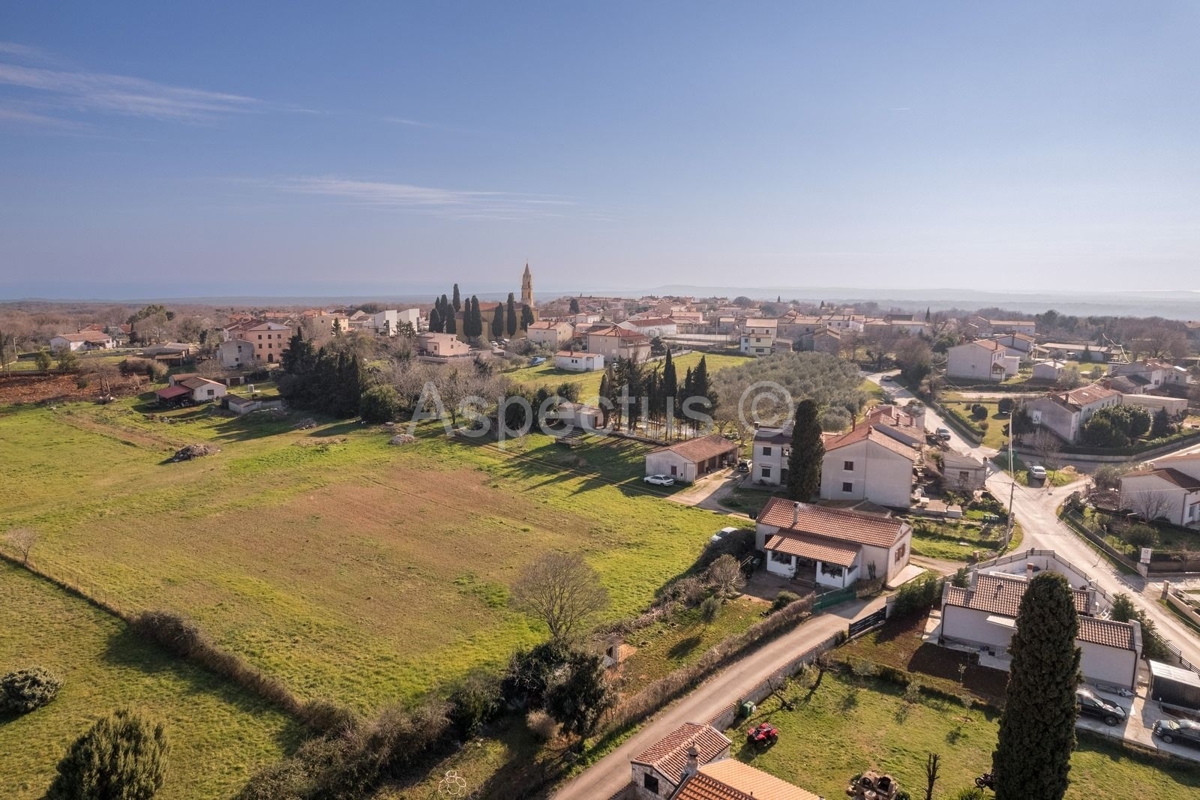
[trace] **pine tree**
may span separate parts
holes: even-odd
[[[529,325],[535,321],[533,312],[528,305],[522,303],[520,327],[521,330],[527,330]]]
[[[1005,707],[1001,716],[997,749],[992,756],[997,800],[1062,800],[1069,785],[1070,758],[1076,741],[1075,726],[1077,710],[1075,692],[1079,682],[1080,652],[1075,643],[1079,625],[1071,586],[1062,575],[1045,570],[1031,580],[1022,598],[1009,650],[1012,655]]]
[[[514,294],[510,292],[507,298],[505,320],[507,337],[512,338],[516,334],[519,324],[519,320],[517,314]]]
[[[791,445],[791,452],[788,461],[787,497],[792,500],[807,502],[819,493],[824,449],[818,417],[818,406],[813,399],[805,399],[798,404],[795,412]]]
[[[1167,436],[1171,433],[1171,425],[1169,416],[1165,407],[1160,409],[1154,414],[1150,433],[1148,438],[1155,439]]]
[[[454,311],[457,312],[461,310],[462,306],[460,291],[457,283],[453,284],[452,297],[452,303]]]
[[[162,786],[167,772],[167,761],[170,750],[163,724],[150,722],[131,710],[121,709],[99,721],[85,734],[73,743],[57,766],[57,774],[45,797],[49,800],[150,800]]]
[[[497,340],[504,337],[505,329],[505,304],[498,304],[496,308],[491,327],[492,337]]]
[[[571,298],[569,304],[569,313],[574,314],[580,313],[580,307],[577,298]]]

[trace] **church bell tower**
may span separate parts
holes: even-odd
[[[522,279],[521,292],[521,303],[527,306],[536,313],[534,301],[533,281],[528,262],[525,267]]]

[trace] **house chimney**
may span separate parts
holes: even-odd
[[[798,525],[800,510],[802,505],[799,501],[793,502],[793,514],[792,527],[794,528]]]
[[[1031,581],[1034,576],[1034,564],[1031,562],[1027,562],[1025,572],[1026,580]]]
[[[681,783],[689,777],[693,775],[697,774],[699,766],[698,761],[699,751],[694,742],[689,748],[687,752],[687,761],[684,769],[681,774]]]

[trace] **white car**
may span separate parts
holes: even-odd
[[[657,474],[659,475],[651,475],[647,476],[643,479],[645,483],[662,486],[671,486],[675,484],[675,479],[667,475]]]
[[[715,544],[731,534],[736,533],[739,529],[735,527],[725,527],[712,536],[710,541]]]
[[[1028,467],[1028,473],[1030,477],[1039,480],[1045,480],[1047,476],[1047,471],[1043,466],[1037,465]]]

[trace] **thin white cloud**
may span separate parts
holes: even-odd
[[[396,183],[352,180],[337,178],[296,178],[271,184],[273,188],[287,193],[334,198],[351,204],[408,210],[457,219],[502,219],[515,220],[559,216],[577,204],[572,199],[557,196],[481,190],[455,190]]]
[[[384,121],[395,124],[414,127],[430,128],[441,127],[430,123],[428,123],[409,119],[394,117],[385,117]]]
[[[84,124],[27,110],[21,108],[0,106],[0,125],[13,124],[24,126],[34,126],[47,129],[76,132],[89,130],[89,126]]]

